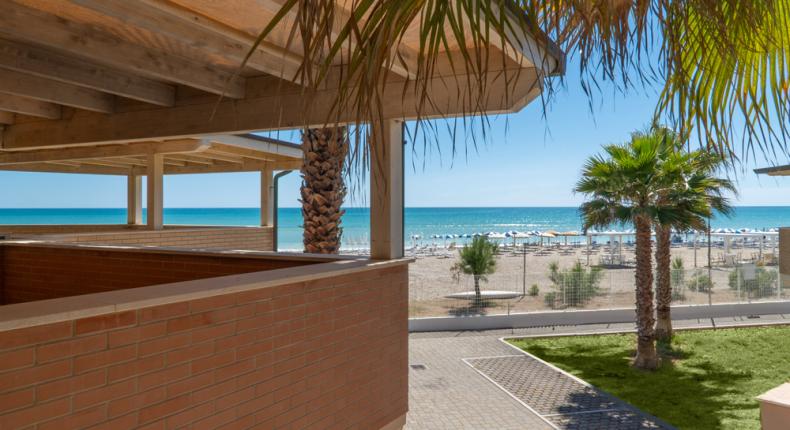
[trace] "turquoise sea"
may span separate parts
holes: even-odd
[[[481,232],[493,232],[544,230],[580,230],[580,220],[577,207],[561,207],[485,208],[406,208],[405,217],[407,244],[414,234],[428,239],[431,235],[470,234]],[[0,209],[0,224],[114,224],[125,223],[126,215],[124,208],[85,209]],[[257,208],[167,208],[164,213],[164,221],[168,224],[203,225],[257,225],[259,221],[259,212]],[[790,207],[738,207],[732,218],[714,218],[711,223],[713,228],[741,228],[764,229],[790,225]],[[343,219],[344,233],[344,246],[351,248],[365,247],[369,238],[369,210],[365,208],[348,208]],[[299,208],[280,208],[279,213],[279,249],[301,249],[301,213]]]

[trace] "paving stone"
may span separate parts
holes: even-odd
[[[582,412],[616,408],[617,404],[611,397],[603,395],[591,388],[583,385],[576,380],[551,368],[543,363],[525,355],[509,357],[476,359],[468,360],[471,365],[542,415]]]
[[[410,368],[409,389],[410,401],[406,429],[413,430],[471,429],[476,430],[538,430],[551,429],[574,430],[620,430],[671,429],[674,428],[620,400],[592,388],[528,355],[523,354],[500,341],[501,337],[546,336],[574,333],[588,334],[634,331],[634,324],[600,324],[577,326],[555,326],[483,331],[411,333],[409,343],[409,360],[417,368]],[[674,326],[680,328],[701,328],[786,323],[790,322],[788,315],[772,315],[753,318],[748,317],[675,321]]]

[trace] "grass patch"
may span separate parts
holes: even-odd
[[[635,351],[635,335],[605,335],[513,340],[513,344],[666,421],[681,429],[760,429],[759,408],[755,396],[790,380],[790,327],[761,327],[677,332],[671,345],[660,346],[664,359],[661,369],[652,373],[636,370],[629,365]]]

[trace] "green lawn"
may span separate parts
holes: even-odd
[[[584,336],[513,340],[513,344],[666,421],[682,429],[759,429],[759,409],[755,397],[765,391],[790,380],[790,327],[765,327],[677,332],[671,348],[661,348],[665,358],[661,369],[653,373],[635,370],[630,365],[635,345],[635,335],[616,335]]]

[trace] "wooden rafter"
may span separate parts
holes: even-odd
[[[201,151],[207,149],[209,145],[204,141],[193,139],[183,139],[165,142],[153,142],[107,145],[88,147],[81,147],[50,149],[34,151],[17,151],[0,153],[0,164],[32,164],[45,162],[79,160],[104,159],[116,157],[144,156],[150,154],[163,154]]]
[[[61,109],[59,105],[55,104],[9,94],[0,94],[0,110],[21,114],[50,119],[59,119],[61,115]]]
[[[19,96],[83,109],[103,113],[111,113],[114,109],[114,97],[108,94],[66,83],[51,80],[10,70],[0,69],[0,93]]]
[[[336,99],[336,89],[330,88],[309,94],[298,91],[283,91],[278,83],[264,80],[251,82],[250,96],[243,100],[217,102],[216,98],[203,102],[163,109],[121,112],[108,116],[88,113],[65,120],[34,124],[17,124],[7,127],[3,133],[3,146],[8,149],[18,149],[79,144],[98,144],[122,141],[168,139],[199,135],[236,134],[265,130],[285,129],[309,125],[320,126],[325,124],[327,107]],[[492,113],[499,113],[517,111],[540,94],[541,89],[534,68],[518,72],[511,70],[507,76],[501,70],[492,70],[487,75],[489,91],[487,97],[479,102],[477,108]],[[463,115],[468,114],[458,103],[458,96],[466,91],[463,87],[474,78],[462,76],[433,78],[426,83],[432,102],[422,107],[422,118]],[[382,107],[386,118],[407,120],[416,117],[419,102],[410,82],[407,87],[392,83],[385,88]],[[343,112],[338,119],[341,123],[354,120],[354,112]],[[42,134],[49,137],[45,140],[41,139]]]
[[[9,125],[14,123],[15,121],[14,114],[10,112],[4,111],[0,111],[0,125]]]
[[[144,5],[169,16],[170,21],[178,20],[184,22],[191,28],[198,28],[207,34],[222,40],[231,51],[223,50],[224,54],[239,62],[246,56],[254,41],[254,37],[241,31],[220,23],[208,17],[168,2],[157,0],[139,0],[135,6],[135,10]],[[293,82],[302,61],[301,57],[280,47],[264,41],[251,55],[247,63],[249,67]],[[89,0],[94,2],[98,0]]]
[[[5,2],[0,17],[0,33],[7,37],[47,46],[106,65],[132,71],[149,78],[171,81],[234,98],[242,98],[244,94],[244,79],[226,71],[222,71],[212,66],[150,49],[119,38],[92,26],[65,20],[36,9],[29,8],[13,2]]]
[[[99,66],[93,63],[77,58],[22,44],[0,38],[0,67],[15,71],[92,89],[161,106],[172,106],[175,102],[175,87],[166,84],[109,68]]]

